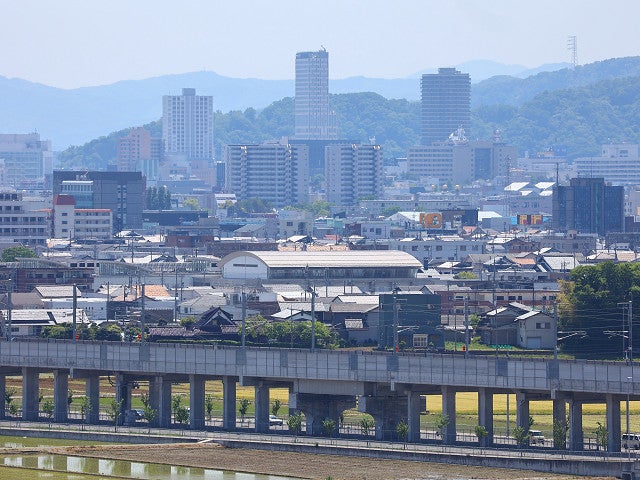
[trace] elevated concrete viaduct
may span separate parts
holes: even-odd
[[[397,422],[404,421],[409,425],[408,441],[420,441],[420,411],[424,409],[424,394],[442,394],[442,411],[450,420],[442,429],[442,441],[450,444],[456,442],[456,391],[474,391],[478,393],[478,424],[486,428],[489,435],[482,440],[485,445],[493,444],[493,395],[511,393],[516,395],[516,423],[526,429],[529,425],[529,401],[539,399],[553,400],[554,420],[564,423],[569,413],[569,449],[583,449],[582,404],[596,402],[605,403],[607,413],[608,451],[621,451],[620,401],[640,398],[640,373],[634,378],[634,364],[608,362],[555,360],[445,354],[404,354],[400,353],[228,347],[195,345],[14,339],[0,342],[0,399],[6,390],[6,376],[22,376],[22,417],[26,420],[39,419],[39,374],[45,372],[54,374],[54,422],[67,422],[67,394],[69,377],[86,378],[86,393],[91,405],[86,420],[91,423],[98,421],[100,377],[109,376],[116,388],[117,399],[122,401],[123,410],[129,409],[133,382],[148,381],[151,406],[157,410],[156,426],[171,425],[171,385],[177,382],[190,384],[190,427],[201,430],[205,424],[205,380],[221,380],[223,385],[223,429],[236,429],[236,385],[253,386],[255,390],[255,430],[262,433],[269,431],[269,388],[286,386],[290,393],[290,408],[305,413],[308,434],[321,434],[324,419],[339,420],[341,412],[357,404],[360,411],[370,413],[375,421],[376,439],[395,438]],[[0,419],[6,416],[6,404],[0,404]]]

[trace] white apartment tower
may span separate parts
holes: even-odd
[[[324,49],[313,52],[300,52],[296,53],[295,72],[295,140],[328,140],[337,139],[337,128],[335,112],[329,110],[329,77],[328,52]]]
[[[225,150],[225,191],[235,194],[238,200],[244,200],[252,198],[259,198],[278,208],[308,201],[309,175],[309,161],[308,146],[301,144],[292,145],[285,142],[269,142],[261,144],[248,144],[226,145]]]
[[[383,194],[383,157],[381,145],[355,144],[335,144],[326,146],[325,163],[326,195],[328,202],[343,206],[349,206],[356,205],[361,199],[370,198],[381,198]]]
[[[192,88],[184,88],[179,96],[163,95],[163,114],[162,121],[164,146],[166,155],[182,157],[189,163],[196,161],[210,161],[214,158],[213,125],[213,97],[196,95],[196,90]]]
[[[41,140],[39,133],[30,133],[28,134],[0,134],[0,160],[4,160],[4,184],[17,188],[33,188],[43,184],[45,175],[52,173],[52,159],[51,142],[47,140]]]

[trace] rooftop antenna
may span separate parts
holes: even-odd
[[[574,70],[578,64],[577,49],[577,36],[568,36],[567,44],[567,48],[570,53],[570,59],[571,69]]]

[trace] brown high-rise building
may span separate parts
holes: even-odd
[[[157,179],[158,165],[162,159],[163,151],[162,139],[158,138],[152,138],[150,132],[141,127],[137,127],[131,129],[127,136],[119,139],[117,150],[117,171],[141,171],[148,180],[152,180]]]

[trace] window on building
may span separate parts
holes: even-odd
[[[428,344],[427,342],[428,338],[428,334],[414,334],[413,337],[413,347],[416,348],[426,348]]]

